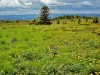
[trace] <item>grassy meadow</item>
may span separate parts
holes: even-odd
[[[73,23],[69,20],[68,19],[65,25],[63,22],[63,20],[60,20],[60,24],[57,24],[57,20],[53,21],[53,24],[49,25],[38,25],[32,24],[34,25],[30,25],[26,22],[10,23],[0,23],[0,75],[100,75],[100,24],[93,24],[91,18],[88,22],[82,21],[81,24],[78,24],[76,19]]]

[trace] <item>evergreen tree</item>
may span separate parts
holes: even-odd
[[[49,17],[49,13],[50,9],[49,10],[48,6],[43,6],[40,11],[40,23],[43,24],[49,24],[50,26],[51,22],[51,21]]]

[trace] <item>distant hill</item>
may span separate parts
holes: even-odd
[[[33,19],[38,18],[39,14],[28,14],[26,15],[0,15],[0,20],[29,20]],[[100,14],[51,14],[50,17],[54,18],[54,17],[66,15],[73,15],[86,16],[98,16],[100,19]]]

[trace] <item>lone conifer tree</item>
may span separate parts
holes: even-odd
[[[47,7],[46,5],[42,7],[40,11],[40,23],[43,24],[49,24],[50,26],[51,22],[51,21],[49,17],[49,13],[50,9],[49,10],[48,5]]]

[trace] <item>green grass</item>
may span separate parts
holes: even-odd
[[[33,25],[29,26],[29,25],[5,25],[1,25],[0,30],[0,75],[43,75],[91,75],[89,74],[98,75],[97,73],[99,73],[100,75],[100,25],[96,25],[92,24],[88,25],[78,25],[77,23],[69,22],[66,24],[62,24],[57,25],[56,22],[50,26],[42,25],[44,26],[38,25],[39,26]]]

